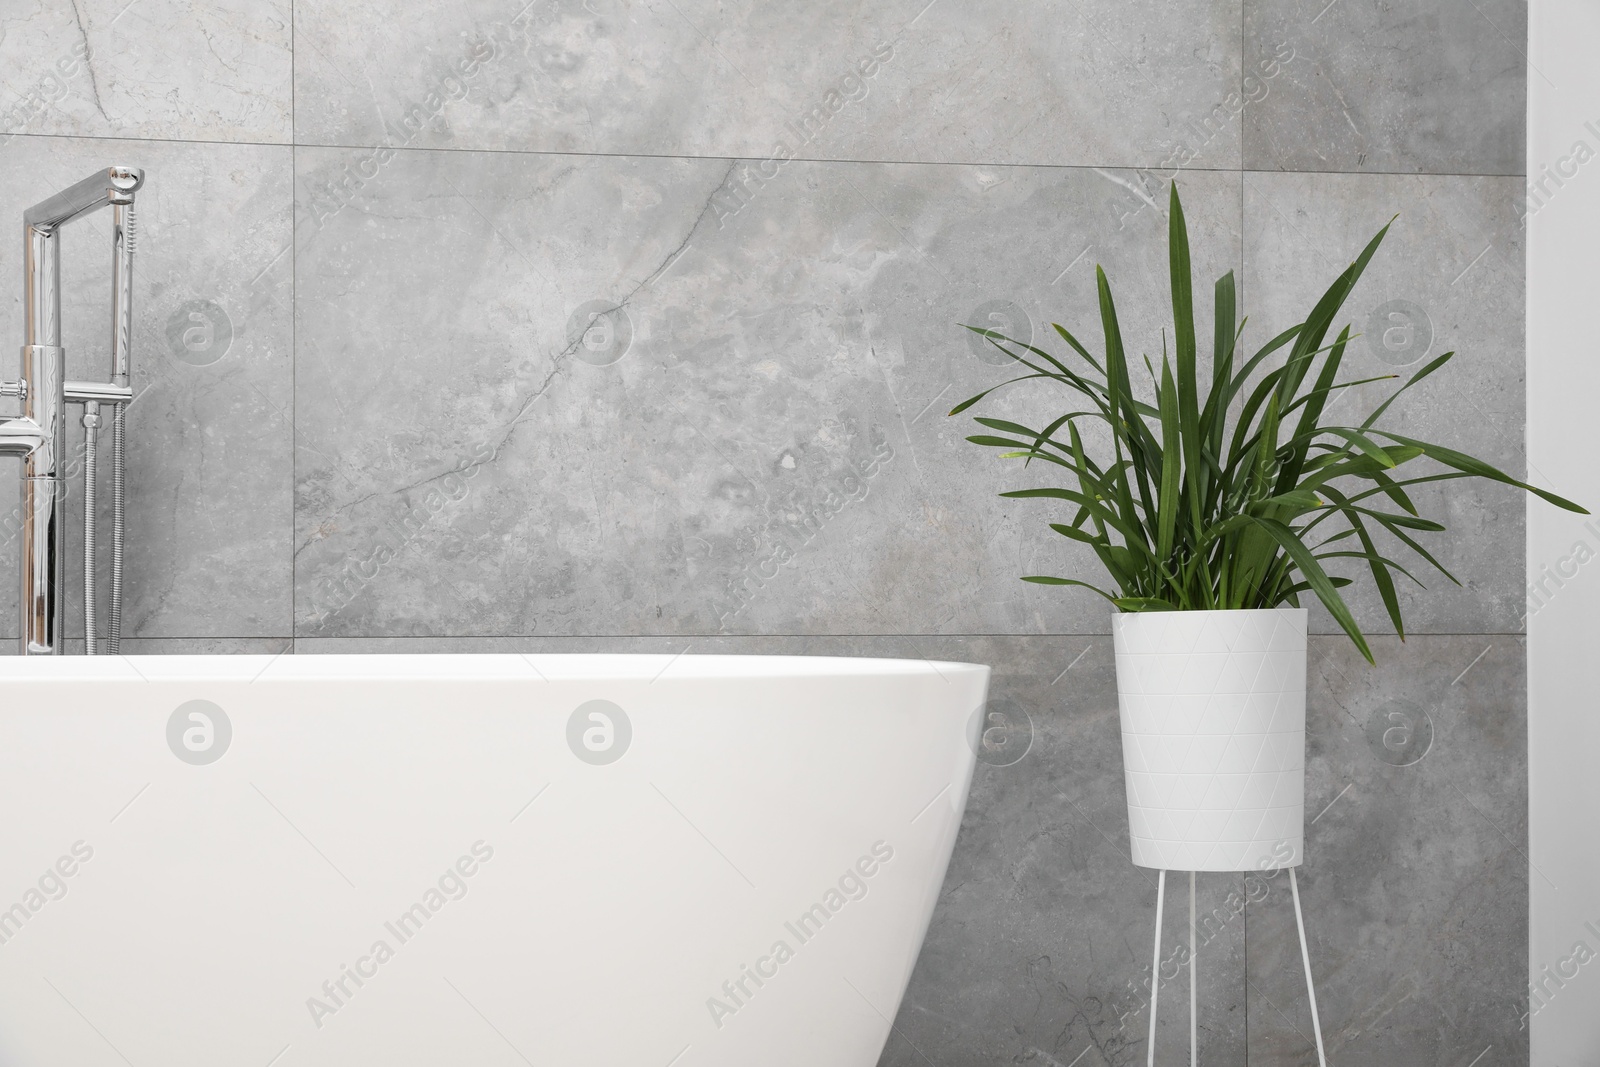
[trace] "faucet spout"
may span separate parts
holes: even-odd
[[[143,171],[135,168],[113,167],[95,173],[71,187],[28,209],[24,214],[25,225],[34,231],[53,232],[71,221],[107,205],[127,205],[133,203],[134,195],[143,183]]]
[[[0,417],[0,455],[23,457],[30,455],[45,444],[47,436],[44,430],[31,418],[24,416]]]

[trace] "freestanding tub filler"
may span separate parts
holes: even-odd
[[[935,904],[965,805],[989,669],[954,663],[776,657],[341,656],[0,658],[0,796],[7,814],[0,885],[0,1065],[96,1067],[551,1065],[555,1067],[872,1067],[882,1052]]]
[[[21,498],[16,520],[21,528],[21,655],[59,655],[63,642],[66,510],[69,472],[83,471],[83,618],[86,654],[100,652],[97,598],[97,454],[103,407],[110,409],[112,440],[112,530],[106,652],[119,652],[122,609],[125,512],[125,413],[134,398],[130,384],[133,325],[133,259],[136,245],[135,196],[145,179],[142,170],[115,166],[97,172],[24,212],[24,339],[21,378],[0,383],[0,395],[21,401],[21,414],[0,416],[0,455],[21,457]],[[111,208],[112,284],[109,381],[67,381],[62,329],[61,234],[65,226],[107,207]],[[69,455],[67,445],[67,404],[81,405],[84,435],[81,453]]]

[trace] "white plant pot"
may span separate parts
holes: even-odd
[[[1306,655],[1306,609],[1279,608],[1259,610],[1173,611],[1117,614],[1113,622],[1132,862],[1147,868],[1201,871],[1258,871],[1299,865],[1303,860]]]

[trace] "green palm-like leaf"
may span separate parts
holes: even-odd
[[[1052,501],[1068,510],[1046,520],[1057,536],[1089,547],[1110,579],[1110,590],[1075,578],[1028,575],[1030,584],[1086,588],[1123,611],[1274,607],[1313,594],[1370,662],[1371,648],[1340,592],[1354,581],[1324,568],[1351,564],[1364,569],[1397,633],[1404,638],[1403,604],[1394,575],[1422,584],[1388,553],[1410,553],[1453,582],[1458,581],[1416,537],[1444,531],[1442,524],[1421,515],[1407,489],[1466,477],[1493,481],[1534,494],[1556,506],[1587,514],[1581,506],[1458,451],[1386,430],[1379,424],[1397,398],[1449,363],[1448,352],[1418,370],[1354,426],[1329,422],[1329,408],[1349,390],[1396,378],[1391,375],[1338,380],[1351,335],[1347,326],[1325,341],[1389,228],[1381,229],[1315,303],[1303,321],[1278,334],[1246,358],[1238,349],[1246,322],[1238,317],[1235,278],[1227,273],[1214,286],[1213,338],[1207,377],[1202,382],[1192,286],[1191,250],[1177,186],[1170,194],[1168,253],[1173,321],[1172,352],[1140,359],[1151,379],[1143,395],[1135,389],[1110,280],[1095,269],[1103,354],[1095,355],[1070,329],[1053,325],[1070,352],[1063,357],[985,328],[966,326],[1017,364],[1017,376],[955,405],[950,415],[966,412],[996,391],[1024,382],[1059,384],[1075,397],[1072,408],[1038,428],[1010,419],[974,416],[985,431],[967,439],[1030,465],[1036,460],[1070,475],[1066,485],[1009,490],[1002,497]],[[1419,459],[1433,464],[1414,474]]]

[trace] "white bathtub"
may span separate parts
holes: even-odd
[[[551,1065],[558,1067],[872,1067],[883,1048],[936,901],[967,797],[986,666],[850,658],[593,656],[341,656],[0,659],[0,1067]]]

